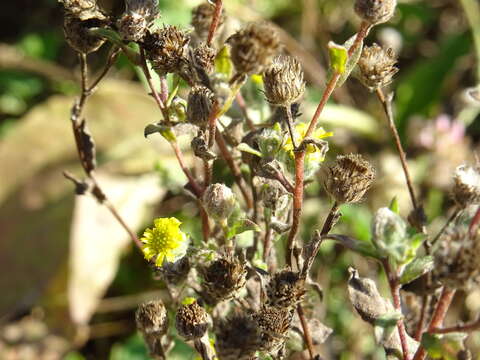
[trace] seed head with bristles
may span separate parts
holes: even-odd
[[[372,25],[374,25],[386,22],[392,18],[394,14],[397,2],[397,0],[356,0],[354,9],[358,16]]]
[[[90,19],[95,18],[102,20],[106,20],[106,17],[98,6],[96,0],[58,0],[63,5],[65,12],[68,16],[72,16],[82,21]]]
[[[277,56],[272,63],[265,71],[263,75],[266,99],[270,104],[278,106],[288,106],[297,101],[303,94],[305,90],[304,74],[301,65],[294,57],[288,56]]]
[[[457,167],[454,174],[454,182],[452,190],[452,196],[457,205],[463,208],[465,208],[470,205],[480,204],[480,170],[478,166],[473,167],[466,165],[462,165]]]
[[[147,31],[159,14],[158,7],[158,0],[127,0],[125,12],[121,16],[117,22],[117,28],[124,40],[133,41],[139,41],[144,37]]]
[[[280,41],[274,29],[269,24],[262,22],[257,22],[248,24],[228,39],[228,42],[231,46],[231,59],[238,74],[245,75],[259,74],[270,64],[272,60],[278,53],[280,49]]]
[[[274,274],[267,286],[267,305],[288,309],[294,309],[296,306],[302,299],[305,293],[305,279],[299,276],[300,273],[285,269]]]
[[[216,55],[215,49],[211,47],[204,43],[202,43],[193,50],[193,55],[194,65],[199,67],[204,70],[207,74],[212,72],[214,68],[215,57]]]
[[[193,299],[180,307],[176,315],[176,328],[180,336],[182,336],[185,340],[189,340],[201,338],[207,330],[208,326],[208,316],[204,308],[199,305],[196,300]]]
[[[204,129],[207,125],[212,106],[214,95],[212,91],[206,87],[202,86],[194,86],[190,91],[187,101],[187,110],[186,114],[187,118],[187,121],[200,127]]]
[[[375,177],[375,172],[372,166],[358,154],[339,155],[334,163],[324,167],[323,172],[324,177],[323,181],[325,189],[339,204],[346,203],[354,203],[359,202],[370,187]]]
[[[63,29],[66,40],[72,48],[81,53],[86,54],[96,51],[104,44],[105,40],[90,33],[89,30],[92,28],[100,27],[106,24],[105,20],[101,18],[91,18],[87,20],[82,20],[74,15],[66,15],[64,21]]]
[[[288,336],[288,332],[291,326],[293,315],[292,310],[268,306],[264,306],[261,310],[254,314],[253,318],[257,321],[261,334],[261,343],[260,350],[275,356],[284,349],[285,342]]]
[[[371,91],[375,91],[376,89],[384,87],[392,82],[393,76],[398,72],[398,68],[395,65],[397,61],[394,53],[391,48],[385,49],[374,43],[372,46],[364,48],[358,63],[358,70],[357,75],[360,81]]]

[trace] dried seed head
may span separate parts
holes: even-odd
[[[216,341],[215,342],[215,348],[220,359],[225,360],[249,360],[254,358],[255,353],[259,348],[261,341],[260,331],[256,321],[249,315],[241,313],[243,314],[236,314],[225,319],[220,319],[218,323],[215,326]]]
[[[64,20],[64,24],[63,28],[65,37],[70,46],[78,52],[86,54],[96,51],[102,46],[105,40],[94,35],[89,32],[89,29],[105,25],[105,21],[98,18],[93,18],[86,20],[80,20],[80,18],[74,16],[66,15]]]
[[[274,29],[266,23],[250,23],[229,38],[228,41],[231,46],[231,59],[236,69],[237,73],[249,75],[262,72],[271,62],[275,55],[277,55],[280,49],[280,41]]]
[[[176,328],[180,336],[182,336],[185,340],[189,340],[201,338],[207,330],[208,324],[208,316],[204,308],[199,305],[194,299],[190,304],[185,304],[180,307],[177,313],[176,318]]]
[[[270,104],[278,106],[289,106],[297,101],[303,94],[305,90],[304,74],[300,63],[294,58],[290,56],[279,56],[274,59],[272,64],[266,69],[263,75],[265,94],[267,100]]]
[[[90,19],[96,18],[100,20],[106,20],[106,17],[97,5],[97,0],[58,0],[62,4],[67,15],[77,18],[82,21]]]
[[[365,193],[370,187],[375,177],[375,172],[372,166],[358,154],[350,154],[343,156],[338,156],[334,164],[324,166],[324,185],[325,189],[339,204],[346,203],[355,203],[360,201],[363,197]]]
[[[187,102],[187,110],[186,115],[187,117],[187,121],[200,127],[203,128],[207,127],[208,120],[212,107],[214,96],[213,92],[206,87],[202,86],[194,86],[190,91]]]
[[[354,9],[359,17],[373,25],[382,23],[386,22],[392,18],[394,14],[397,2],[397,0],[356,0]]]
[[[293,310],[302,299],[305,293],[305,279],[300,277],[298,273],[287,269],[275,273],[267,286],[267,304],[275,307]]]
[[[170,284],[175,285],[180,283],[186,279],[191,268],[191,264],[188,256],[184,256],[178,260],[174,262],[165,262],[162,267],[155,266],[155,270],[161,277],[166,283]]]
[[[261,332],[261,344],[259,349],[273,355],[281,352],[285,344],[291,324],[293,316],[292,310],[274,307],[264,306],[260,311],[253,315],[253,317],[256,321]]]
[[[137,329],[144,335],[154,335],[158,336],[162,335],[166,333],[168,329],[168,320],[166,308],[161,300],[154,300],[141,304],[136,311],[135,317]]]
[[[235,257],[224,257],[214,261],[208,266],[202,269],[204,282],[203,284],[206,301],[212,305],[222,301],[230,299],[241,289],[245,286],[247,270],[246,271],[245,263]]]
[[[478,255],[480,251],[480,240],[478,233],[471,236],[467,225],[458,225],[453,228],[447,230],[443,236],[440,244],[434,255],[435,261],[435,266],[433,271],[434,279],[442,284],[451,288],[468,290],[480,284],[480,264],[478,260]]]
[[[206,2],[201,4],[192,10],[191,24],[194,28],[195,34],[201,41],[205,41],[207,39],[210,27],[213,17],[215,9],[214,5],[208,2]],[[225,19],[225,12],[223,8],[220,18],[219,27],[224,23]]]
[[[158,7],[158,0],[126,0],[126,9],[117,22],[117,27],[124,40],[133,41],[139,41],[144,37],[147,31],[159,14]]]
[[[204,70],[207,74],[212,72],[214,68],[214,64],[216,53],[215,49],[211,47],[204,43],[202,43],[193,50],[193,56],[194,64]]]
[[[143,40],[147,57],[151,62],[154,69],[160,73],[173,73],[179,71],[185,59],[186,50],[189,39],[186,33],[174,26],[167,26],[152,33],[148,31]]]
[[[452,196],[454,200],[460,208],[465,208],[470,205],[480,204],[480,176],[479,167],[473,167],[466,165],[462,165],[457,167],[453,176],[454,182],[452,190]]]
[[[360,81],[371,91],[375,91],[376,89],[384,87],[392,82],[393,76],[398,72],[398,68],[395,65],[397,61],[394,53],[391,48],[385,49],[374,43],[371,47],[364,47],[360,58],[358,62],[358,70],[357,75]]]
[[[230,188],[222,184],[217,184],[219,183],[208,186],[203,195],[203,202],[205,209],[209,216],[216,220],[222,221],[227,219],[230,216],[234,209],[236,204],[236,198]]]

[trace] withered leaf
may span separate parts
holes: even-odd
[[[96,155],[95,144],[93,138],[90,133],[87,127],[85,119],[84,119],[78,124],[74,122],[73,126],[76,144],[77,146],[78,152],[82,166],[87,174],[90,174],[96,167]]]

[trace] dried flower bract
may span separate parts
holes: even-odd
[[[462,165],[456,168],[453,179],[454,181],[452,192],[452,196],[457,205],[464,208],[470,205],[479,204],[480,202],[480,173],[478,167],[473,167],[466,165]]]
[[[358,62],[358,66],[359,70],[357,75],[360,81],[371,91],[384,87],[392,82],[393,76],[398,72],[398,68],[395,65],[397,61],[394,53],[391,48],[385,49],[374,43],[372,46],[364,48],[361,56]]]
[[[383,23],[388,21],[394,14],[397,2],[397,0],[356,0],[355,5],[355,11],[359,17],[373,25]]]
[[[119,32],[125,40],[134,41],[140,41],[145,35],[147,30],[152,24],[159,14],[158,7],[158,0],[128,0],[126,3],[126,9],[124,13],[117,21],[117,27]]]
[[[182,305],[179,309],[176,316],[176,327],[179,334],[181,336],[186,340],[189,340],[201,338],[207,330],[208,326],[208,317],[205,309],[198,304],[196,300],[191,301],[193,302]]]

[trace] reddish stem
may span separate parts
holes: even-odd
[[[215,5],[215,9],[210,27],[207,41],[207,45],[211,46],[213,39],[213,38],[218,27],[220,22],[223,5],[223,4],[222,0],[216,0]]]
[[[200,198],[203,192],[203,191],[191,174],[186,165],[184,160],[183,155],[177,143],[173,141],[171,142],[170,142],[172,149],[173,149],[180,166],[182,170],[188,179],[194,193],[198,198]]]
[[[432,333],[443,334],[454,332],[471,332],[480,329],[480,318],[478,318],[478,319],[472,322],[465,324],[458,324],[454,326],[434,329],[431,331]]]

